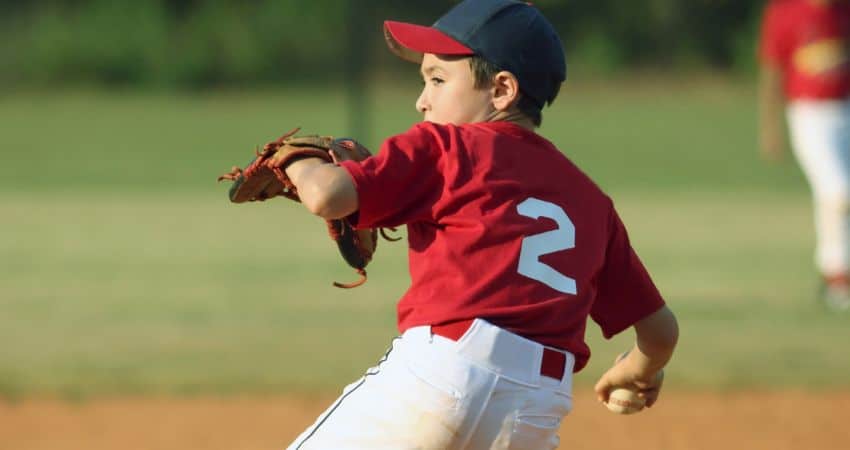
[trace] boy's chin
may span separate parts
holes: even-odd
[[[458,121],[456,120],[441,119],[430,117],[424,117],[423,121],[439,125],[452,125],[459,126],[469,122]]]

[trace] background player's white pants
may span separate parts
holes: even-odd
[[[815,225],[817,242],[815,260],[822,274],[827,275],[845,274],[850,266],[848,254],[850,250],[850,221],[848,214],[850,207],[850,133],[850,101],[795,101],[789,104],[787,112],[791,138],[794,152],[811,186],[814,202]]]
[[[563,418],[572,408],[571,382],[574,359],[568,352],[564,381],[539,375],[542,346],[477,319],[468,332],[457,342],[431,334],[429,326],[412,328],[396,339],[384,359],[363,378],[345,388],[342,396],[290,445],[289,450],[386,450],[501,449],[550,450],[559,446],[557,432]]]

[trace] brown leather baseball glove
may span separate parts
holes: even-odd
[[[229,191],[229,199],[235,203],[263,201],[280,195],[300,203],[296,187],[287,176],[285,170],[288,165],[300,159],[315,157],[331,164],[346,160],[362,161],[371,156],[370,152],[354,140],[345,138],[337,139],[325,136],[294,136],[300,130],[297,128],[264,146],[262,151],[257,151],[254,159],[244,169],[234,166],[230,172],[220,176],[218,180],[229,180],[234,182]],[[346,284],[334,282],[334,286],[342,288],[353,288],[363,284],[367,277],[365,268],[371,260],[377,245],[378,229],[365,229],[355,230],[345,218],[326,221],[330,236],[335,241],[344,260],[360,274],[361,279],[355,282]],[[382,237],[392,241],[399,239],[389,237],[380,229]]]

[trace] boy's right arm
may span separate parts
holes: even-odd
[[[615,388],[624,387],[638,391],[640,396],[644,398],[648,407],[656,402],[663,380],[660,372],[670,359],[678,340],[678,324],[674,315],[668,307],[664,306],[654,313],[637,322],[634,326],[637,336],[635,347],[620,357],[614,365],[600,379],[594,387],[600,402],[607,402],[609,393]]]

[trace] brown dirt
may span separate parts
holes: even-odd
[[[283,396],[267,398],[137,398],[100,400],[74,403],[46,400],[30,400],[12,403],[0,403],[0,450],[105,449],[139,450],[172,449],[234,450],[247,449],[282,449],[333,400]],[[620,449],[684,450],[717,449],[812,449],[825,450],[850,448],[850,392],[690,393],[668,391],[656,407],[636,415],[618,416],[608,412],[585,392],[580,392],[575,401],[575,411],[565,422],[561,432],[562,448],[571,450]]]

